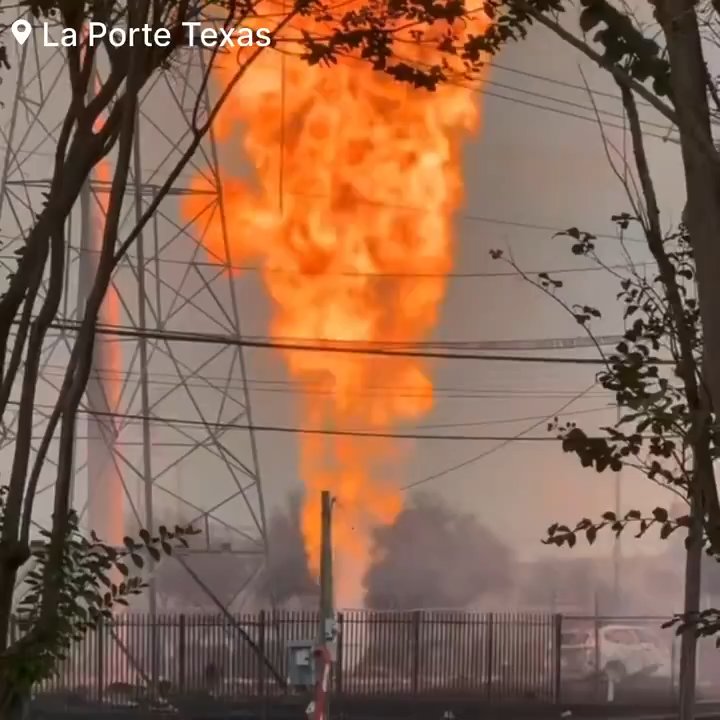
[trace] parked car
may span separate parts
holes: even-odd
[[[671,677],[673,670],[673,660],[670,646],[666,647],[660,638],[648,628],[628,625],[612,624],[601,626],[597,631],[593,628],[566,631],[562,633],[560,662],[563,677],[584,677],[595,674],[598,670],[611,680],[617,683],[633,676]],[[596,648],[596,636],[598,643]]]

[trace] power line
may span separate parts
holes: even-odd
[[[146,264],[163,264],[187,266],[220,270],[227,270],[275,275],[286,275],[306,277],[363,277],[383,279],[426,278],[468,279],[512,277],[521,279],[522,275],[517,271],[504,271],[432,272],[368,272],[349,270],[340,271],[326,270],[319,272],[309,272],[296,268],[285,268],[270,266],[248,265],[206,260],[192,260],[168,258],[156,258],[152,256],[145,256]],[[625,263],[616,265],[527,270],[523,271],[526,275],[531,276],[545,273],[549,275],[568,274],[614,270],[627,270],[631,267]],[[99,250],[70,245],[69,249],[79,256],[85,254],[100,254]],[[632,265],[636,268],[645,268],[656,265],[652,262],[639,262]],[[0,261],[17,261],[17,255],[0,255]],[[125,257],[136,261],[136,256],[128,253]],[[510,222],[499,220],[495,222]],[[119,269],[125,267],[120,264]]]
[[[406,485],[403,489],[406,490],[412,489],[418,486],[438,479],[458,470],[466,467],[477,462],[502,449],[508,445],[514,442],[522,441],[528,433],[551,420],[562,413],[574,403],[588,393],[598,384],[594,382],[584,390],[578,393],[559,408],[553,413],[542,417],[531,425],[515,435],[509,438],[502,439],[498,444],[483,452],[462,462],[446,468],[429,476]]]
[[[603,358],[575,357],[525,356],[483,353],[432,351],[416,351],[364,346],[359,343],[353,346],[339,344],[335,341],[328,341],[336,344],[266,341],[241,339],[223,335],[199,333],[186,333],[175,331],[144,330],[118,326],[112,326],[97,325],[96,334],[135,339],[139,338],[194,344],[204,344],[304,352],[313,352],[363,355],[389,357],[412,357],[426,359],[469,360],[491,362],[576,365],[606,366]],[[79,322],[63,321],[50,324],[53,330],[77,332],[80,326]],[[660,365],[672,365],[674,361],[659,359],[654,362]]]
[[[482,84],[493,86],[546,100],[570,107],[584,110],[590,113],[594,113],[594,108],[585,104],[560,98],[530,90],[509,85],[495,81],[487,80]],[[625,119],[624,114],[597,107],[598,114],[621,120]],[[668,125],[646,120],[640,122],[649,127],[653,127],[667,132],[667,126]],[[489,94],[486,90],[484,94]],[[620,98],[615,99],[620,100]]]
[[[453,219],[462,221],[511,227],[555,233],[561,233],[567,230],[568,226],[561,227],[483,215],[464,213],[453,213]],[[356,196],[352,200],[358,204],[403,210],[420,214],[429,214],[427,208],[419,208],[403,204]],[[293,192],[285,190],[285,195],[303,198],[328,199],[327,195],[312,193]],[[617,234],[595,232],[591,233],[595,238],[613,240],[617,241],[621,239]],[[623,242],[645,243],[645,239],[632,237],[622,237]],[[227,266],[222,262],[210,263],[219,269]],[[38,182],[39,185],[46,186],[50,181]],[[196,192],[186,188],[186,194],[192,194]],[[7,259],[17,260],[17,256],[11,255]],[[104,184],[102,189],[109,188],[109,184]],[[91,185],[95,186],[98,181],[91,181]],[[208,194],[212,197],[215,193],[209,192]],[[186,260],[184,264],[191,264]]]
[[[290,336],[244,335],[245,340],[252,341],[315,344],[323,345],[329,342],[334,342],[340,347],[350,347],[404,350],[471,350],[480,351],[495,350],[514,351],[564,350],[582,347],[607,347],[616,345],[624,340],[624,336],[616,335],[559,337],[524,339],[494,340],[437,340],[433,341],[371,340],[366,341],[352,340],[332,340],[325,338],[305,336]],[[112,329],[123,326],[105,325],[104,327]]]
[[[467,399],[485,400],[490,399],[556,399],[574,395],[576,391],[567,389],[553,389],[489,387],[462,387],[435,385],[429,393],[424,386],[401,385],[397,386],[387,386],[371,384],[343,391],[354,397],[382,397],[390,393],[394,397],[412,398]],[[256,392],[307,395],[332,395],[332,389],[327,384],[290,379],[268,378],[248,378],[245,382]],[[167,387],[213,388],[213,383],[222,383],[222,388],[215,388],[226,392],[243,388],[239,383],[228,383],[228,377],[202,374],[202,381],[189,380],[180,384],[172,372],[152,371],[148,381],[150,386]],[[142,377],[139,371],[100,367],[88,377],[94,380],[115,382],[137,380]],[[41,376],[64,377],[65,364],[47,363],[41,367]],[[599,391],[585,395],[595,397],[608,397],[608,391]]]
[[[595,117],[585,116],[580,114],[562,110],[526,100],[510,97],[486,90],[482,94],[511,102],[517,104],[549,112],[564,116],[582,120],[597,125],[599,120]],[[669,133],[661,134],[656,133],[644,129],[643,134],[648,137],[652,137],[662,140],[666,142],[670,141],[676,143],[675,139],[669,137]],[[627,132],[627,128],[616,123],[602,121],[601,128],[610,128]],[[598,112],[603,115],[603,110]],[[589,113],[592,110],[588,108]]]
[[[562,87],[580,91],[587,94],[589,89],[583,85],[577,84],[551,77],[501,65],[493,60],[491,66],[492,70],[499,70],[526,77],[539,80]],[[618,94],[591,88],[590,91],[591,95],[606,97],[621,102],[622,98]],[[637,103],[642,106],[651,107],[649,103],[638,99]]]
[[[485,95],[546,111],[554,112],[565,116],[592,122],[597,124],[596,110],[592,106],[579,102],[546,94],[494,80],[484,80],[481,87],[473,87],[460,82],[451,82],[447,83],[467,90],[479,95]],[[526,95],[590,113],[590,117],[554,107],[502,95],[487,89],[489,87],[497,87],[501,89]],[[544,81],[558,86],[576,90],[581,90],[587,93],[587,89],[578,85],[497,65],[493,63],[493,67],[527,77]],[[668,129],[666,125],[642,118],[641,125],[663,131],[662,136],[648,131],[647,134],[668,141]],[[53,156],[49,151],[27,150],[20,149],[15,153],[31,157],[35,156],[48,157]],[[624,120],[624,114],[603,108],[597,107],[597,113],[618,120]],[[621,99],[616,95],[601,91],[592,91],[593,95],[605,97],[620,103]],[[626,130],[626,126],[603,122],[604,126],[622,130]],[[651,107],[648,103],[640,103],[647,107]]]
[[[580,396],[573,399],[559,409],[548,415],[537,415],[521,417],[462,422],[454,423],[425,423],[421,425],[414,426],[414,430],[436,430],[444,428],[473,427],[513,424],[521,422],[536,421],[534,424],[520,434],[528,432],[548,422],[553,418],[562,414],[564,409],[568,407],[580,397]],[[594,414],[616,408],[610,404],[605,405],[573,411],[572,416]],[[499,445],[496,449],[500,449]]]
[[[359,388],[343,390],[345,394],[355,397],[376,398],[391,395],[395,397],[425,399],[429,398],[471,400],[506,399],[540,400],[561,398],[573,395],[575,391],[558,389],[498,388],[467,388],[448,386],[434,386],[430,392],[421,386],[396,386],[366,385]],[[296,380],[248,378],[245,382],[251,387],[253,392],[298,395],[308,395],[329,396],[333,395],[332,388],[325,384],[317,382],[304,382]],[[153,371],[148,379],[149,386],[203,389],[213,388],[213,383],[222,383],[222,388],[214,388],[225,392],[241,389],[243,385],[227,382],[228,377],[202,375],[202,381],[189,380],[179,385],[173,374]],[[138,371],[99,368],[98,372],[89,374],[92,380],[116,382],[137,381],[142,377]],[[41,376],[64,377],[65,364],[45,364],[42,368]],[[595,397],[608,397],[608,391],[599,391],[585,395]],[[174,378],[164,380],[159,378]]]
[[[533,436],[527,437],[485,435],[437,434],[410,432],[399,432],[322,428],[307,428],[290,426],[247,424],[228,422],[195,420],[173,417],[123,413],[108,411],[93,411],[85,409],[78,409],[78,413],[89,416],[114,418],[124,420],[128,423],[147,421],[171,426],[200,427],[206,430],[210,428],[226,430],[253,430],[257,432],[304,435],[311,435],[376,439],[455,441],[491,441],[558,442],[558,438]],[[35,405],[47,409],[53,409],[51,405]],[[9,404],[18,406],[20,401],[10,401]]]

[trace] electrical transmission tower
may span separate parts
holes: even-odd
[[[101,315],[94,365],[78,422],[75,461],[74,507],[80,512],[83,526],[95,530],[106,542],[121,544],[124,535],[133,535],[138,528],[191,522],[202,531],[190,551],[177,559],[214,604],[229,608],[262,564],[266,549],[263,493],[242,344],[243,329],[228,237],[226,259],[214,263],[206,251],[202,231],[211,215],[223,212],[218,182],[219,161],[213,135],[209,136],[118,268]],[[3,75],[4,107],[0,108],[3,143],[0,166],[1,261],[8,273],[15,271],[16,255],[49,187],[56,144],[70,96],[64,49],[43,47],[39,28],[25,45],[8,47],[12,68]],[[197,101],[201,122],[209,106],[201,82],[204,60],[200,50],[188,48],[178,53],[172,67],[154,75],[143,92],[120,238],[126,237],[183,153]],[[66,278],[60,316],[46,342],[36,406],[35,451],[55,402],[96,265],[113,159],[98,167],[66,223]],[[181,205],[190,191],[190,180],[201,174],[214,188],[204,194],[205,209],[193,224],[182,220]],[[51,512],[55,466],[53,444],[40,482],[36,506],[37,524],[47,524]],[[229,576],[203,577],[205,553],[233,555],[241,567]],[[171,336],[178,330],[226,336],[228,342],[179,342]],[[9,468],[13,449],[12,414],[0,451],[0,467]],[[150,591],[151,611],[155,609],[155,591]]]

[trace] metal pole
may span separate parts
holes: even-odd
[[[9,176],[11,163],[17,160],[13,151],[13,144],[18,118],[18,114],[21,103],[21,98],[23,94],[25,69],[29,44],[24,44],[21,51],[18,72],[17,82],[14,95],[9,128],[6,134],[6,152],[3,165],[2,173],[0,176],[0,214],[3,212],[6,195],[6,188]]]
[[[622,553],[621,534],[614,539],[613,552],[613,599],[614,613],[620,614],[621,594],[621,575]],[[622,470],[619,470],[615,475],[615,515],[620,520],[622,509]],[[621,409],[619,405],[617,407],[617,421],[620,422],[621,418]]]
[[[151,454],[150,406],[148,380],[148,356],[146,339],[143,334],[138,340],[139,344],[142,418],[144,503],[146,528],[150,533],[154,533],[153,492],[153,480]],[[150,622],[151,661],[151,677],[153,693],[157,690],[158,674],[158,658],[159,652],[157,632],[157,597],[153,558],[149,557],[148,595]],[[141,232],[137,240],[137,269],[138,315],[139,326],[144,332],[147,328],[146,317],[145,266],[144,249],[144,234]],[[134,149],[134,199],[136,222],[140,222],[143,212],[142,189],[142,170],[140,158],[139,125],[139,111],[135,117]]]

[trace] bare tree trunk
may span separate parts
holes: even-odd
[[[101,252],[93,288],[87,300],[83,319],[77,337],[73,355],[64,380],[61,427],[58,455],[58,466],[54,500],[53,519],[43,585],[42,606],[39,623],[41,628],[52,628],[60,590],[59,576],[62,570],[62,561],[67,533],[73,462],[77,410],[85,390],[91,370],[98,314],[111,279],[114,266],[113,259],[130,167],[137,112],[138,95],[143,84],[147,48],[138,48],[130,56],[126,90],[120,121],[118,156],[112,182],[105,222]],[[128,27],[141,27],[147,20],[150,0],[139,0],[138,5],[129,14]]]
[[[53,307],[58,281],[62,290],[62,268],[59,278],[53,279],[52,272],[59,268],[55,262],[51,268],[50,303],[46,300],[39,318],[33,323],[26,357],[17,434],[10,477],[5,517],[0,535],[0,652],[6,648],[9,617],[17,569],[29,558],[29,549],[19,542],[20,518],[31,448],[36,383],[44,335],[57,309],[57,303]],[[64,188],[52,206],[46,207],[28,240],[28,256],[36,262],[27,292],[35,294],[44,273],[50,238],[59,236],[62,243],[61,229],[90,169],[102,155],[102,143],[88,138],[82,150],[66,168],[62,168],[54,179],[53,186],[60,185]],[[4,328],[0,327],[1,336]]]
[[[61,585],[60,579],[67,532],[76,413],[90,373],[98,311],[117,263],[137,237],[177,177],[190,160],[228,96],[260,52],[259,48],[239,69],[202,125],[193,129],[193,140],[135,227],[119,248],[115,249],[128,174],[138,96],[147,79],[171,54],[173,49],[146,53],[138,48],[127,56],[127,73],[116,74],[117,64],[99,93],[87,107],[78,107],[74,100],[68,112],[75,119],[65,121],[48,202],[27,238],[27,253],[8,292],[0,300],[0,377],[3,369],[9,330],[30,289],[30,269],[37,271],[38,252],[56,240],[90,171],[119,139],[118,157],[112,184],[101,253],[93,288],[87,302],[60,392],[26,488],[30,448],[16,447],[14,462],[17,469],[8,496],[8,508],[12,499],[12,523],[4,523],[0,546],[0,720],[19,720],[26,711],[26,695],[5,670],[20,658],[32,661],[33,654],[57,642],[56,612]],[[16,573],[29,554],[27,539],[36,484],[48,445],[58,422],[61,426],[57,476],[48,559],[45,567],[39,620],[30,632],[8,648],[8,626]],[[38,318],[31,327],[23,389],[23,404],[31,419],[39,351],[36,345],[56,311],[52,267],[48,297]],[[151,0],[139,0],[133,6],[128,25],[139,26],[146,22]],[[182,22],[186,19],[190,0],[181,0],[173,12],[177,43],[182,41]],[[114,99],[111,112],[101,131],[94,133],[89,118],[95,118]],[[74,92],[82,96],[89,77],[82,68],[74,68],[85,83],[74,83]],[[274,32],[288,25],[298,10],[289,12]],[[228,2],[227,27],[235,16],[235,2]],[[124,78],[125,86],[120,99],[114,98]],[[155,0],[153,4],[156,13],[163,5]],[[8,371],[14,374],[13,362]]]

